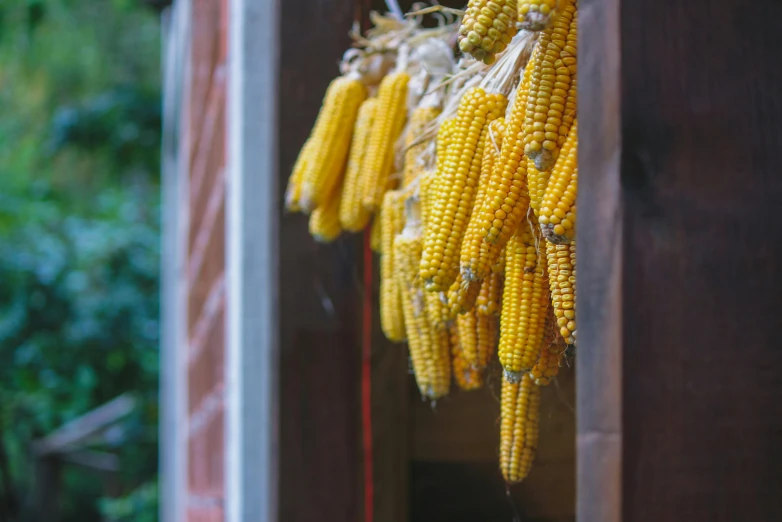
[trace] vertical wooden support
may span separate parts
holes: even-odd
[[[577,352],[577,514],[579,522],[619,522],[621,518],[621,482],[622,440],[621,436],[622,328],[622,220],[620,174],[621,137],[620,132],[620,95],[619,0],[581,0],[579,7],[579,171],[578,276],[577,300],[579,348]]]
[[[228,7],[230,19],[229,28],[228,164],[227,277],[228,285],[227,308],[227,388],[228,392],[227,453],[227,520],[231,522],[279,521],[279,462],[286,459],[279,454],[279,284],[279,250],[278,145],[279,27],[281,4],[278,0],[231,0]]]
[[[782,220],[778,219],[782,200],[782,101],[782,48],[778,35],[782,5],[768,0],[747,4],[738,0],[651,1],[585,0],[581,2],[580,84],[580,160],[578,300],[580,345],[578,358],[579,522],[712,521],[762,522],[782,519],[782,447],[779,436],[782,431],[782,355],[776,334],[782,324],[779,301],[782,290]]]

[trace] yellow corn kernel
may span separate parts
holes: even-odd
[[[366,159],[367,147],[377,105],[377,98],[369,98],[360,107],[354,128],[351,146],[348,159],[343,187],[343,194],[340,209],[340,221],[345,231],[357,232],[365,228],[369,221],[371,214],[363,207],[362,179],[366,171],[363,167]]]
[[[556,244],[565,244],[575,239],[576,223],[576,204],[578,184],[578,174],[577,151],[578,146],[577,127],[577,122],[573,123],[567,140],[562,148],[562,152],[553,170],[546,189],[540,211],[539,221],[544,237],[550,242]]]
[[[540,388],[536,386],[527,373],[519,382],[515,383],[503,378],[501,394],[500,461],[501,471],[506,482],[515,483],[522,481],[528,475],[536,454],[538,441],[540,414]]]
[[[395,238],[393,247],[397,276],[399,280],[407,337],[417,385],[422,396],[434,400],[447,394],[450,386],[451,370],[449,335],[447,330],[436,331],[427,316],[423,288],[417,272],[422,250],[422,239],[419,226],[408,222],[402,233]]]
[[[485,316],[494,316],[499,314],[503,287],[503,275],[492,273],[485,278],[481,284],[480,292],[477,298],[476,307],[478,314]]]
[[[400,191],[389,191],[385,194],[379,217],[381,224],[381,248],[383,253],[380,259],[380,314],[382,331],[389,340],[395,342],[401,342],[405,340],[404,320],[398,281],[394,273],[394,258],[393,243],[394,239],[402,230],[404,226],[403,204],[404,198]]]
[[[557,0],[519,0],[518,7],[518,17],[520,28],[530,31],[539,31],[545,29],[549,24],[555,12]]]
[[[532,68],[530,59],[515,98],[510,116],[506,122],[505,138],[502,143],[501,152],[489,182],[487,193],[482,210],[481,234],[487,246],[481,249],[479,266],[493,266],[505,245],[513,234],[528,210],[529,200],[526,184],[526,162],[523,157],[524,149],[522,130],[528,89]]]
[[[341,197],[341,192],[340,187],[336,187],[331,196],[326,200],[310,215],[309,224],[309,229],[310,233],[317,242],[328,243],[333,241],[341,234],[342,230],[339,219],[339,209]]]
[[[362,189],[364,207],[370,212],[375,212],[382,201],[383,194],[389,186],[390,176],[393,170],[394,154],[394,146],[403,128],[406,116],[407,108],[406,104],[409,76],[406,72],[391,72],[381,81],[377,96],[378,101],[375,116],[370,134],[365,160],[362,164],[364,182]]]
[[[483,387],[483,371],[467,361],[464,356],[461,341],[461,334],[463,333],[469,338],[475,335],[471,330],[465,330],[460,321],[458,325],[455,324],[450,327],[452,358],[453,374],[458,387],[463,390],[474,390]]]
[[[516,22],[518,14],[517,0],[470,0],[460,27],[458,41],[461,52],[469,53],[475,58],[489,64],[493,63],[496,59],[495,55],[503,51],[516,33]]]
[[[524,138],[524,151],[528,158],[532,160],[539,171],[549,171],[554,165],[569,130],[565,117],[568,98],[575,95],[577,28],[576,7],[572,0],[561,0],[561,6],[550,27],[541,33],[531,60],[532,70],[526,107],[523,132]]]
[[[566,343],[572,345],[576,345],[576,242],[572,240],[571,244],[559,245],[547,242],[547,251],[551,300],[560,334]]]
[[[302,175],[300,196],[298,202],[301,209],[306,213],[312,212],[331,195],[335,187],[341,184],[343,177],[352,134],[359,107],[366,97],[366,88],[359,80],[346,77],[339,77],[332,81],[326,92],[323,103],[306,147],[300,152],[307,157],[302,162],[306,167]]]
[[[415,179],[419,177],[423,167],[420,160],[421,155],[428,146],[428,142],[421,140],[422,135],[437,116],[441,112],[439,108],[433,107],[417,107],[412,113],[410,120],[408,131],[406,135],[403,186],[406,187]]]
[[[539,236],[536,223],[523,224],[509,242],[506,248],[506,277],[502,300],[499,356],[506,378],[517,383],[523,372],[530,370],[537,361],[544,332],[549,296],[549,287],[546,268],[546,252]]]
[[[431,207],[428,213],[424,249],[420,273],[428,291],[441,291],[449,288],[459,275],[461,244],[471,215],[479,178],[484,147],[489,125],[504,112],[507,101],[501,94],[488,94],[479,86],[468,90],[460,102],[457,115],[458,121],[449,148],[454,147],[456,151],[447,153],[443,174],[435,181]]]
[[[484,243],[482,235],[482,214],[481,214],[488,190],[490,180],[493,173],[505,133],[505,121],[502,117],[491,122],[483,152],[480,176],[472,213],[463,242],[460,254],[460,271],[465,279],[482,281],[489,270],[486,261],[491,246]],[[484,256],[481,254],[483,248]]]

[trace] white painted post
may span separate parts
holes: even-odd
[[[227,522],[275,522],[278,518],[278,378],[279,356],[278,281],[278,232],[279,222],[277,168],[277,110],[279,67],[279,0],[229,0],[228,99],[227,124],[228,133],[227,294],[227,465],[226,474]]]
[[[188,217],[187,192],[189,164],[187,142],[186,111],[189,88],[191,17],[191,0],[177,0],[166,12],[162,19],[163,115],[162,150],[162,208],[161,271],[160,396],[161,409],[159,429],[160,457],[160,521],[165,522],[185,522],[187,485],[187,313],[186,246]]]

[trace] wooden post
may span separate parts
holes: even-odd
[[[700,521],[762,522],[782,519],[782,443],[782,376],[782,351],[779,346],[782,245],[782,156],[778,150],[782,141],[782,51],[778,26],[782,5],[768,0],[747,4],[738,0],[651,1],[582,0],[579,85],[580,163],[578,282],[579,337],[578,370],[578,522]]]

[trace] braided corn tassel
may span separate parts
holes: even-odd
[[[421,137],[433,120],[438,116],[441,111],[435,107],[417,107],[412,113],[408,130],[405,141],[406,153],[405,151],[403,186],[408,186],[414,179],[418,178],[420,173],[423,169],[420,163],[420,157],[428,145],[427,142],[421,141]]]
[[[427,316],[424,301],[424,291],[417,273],[422,250],[422,239],[419,228],[408,223],[402,233],[395,238],[394,243],[395,260],[398,265],[396,270],[400,283],[406,331],[417,384],[422,396],[433,400],[446,395],[449,389],[451,375],[449,337],[448,330],[437,331],[433,328]]]
[[[404,217],[403,194],[399,191],[388,191],[384,197],[379,218],[381,223],[381,240],[383,253],[380,259],[380,308],[381,328],[388,339],[393,342],[401,342],[405,340],[404,318],[398,281],[394,273],[395,266],[393,244],[395,238],[402,230],[404,226]]]
[[[476,309],[479,314],[485,316],[494,316],[499,315],[500,309],[503,286],[503,275],[492,273],[484,279],[481,285],[480,292],[476,301]]]
[[[379,87],[377,97],[378,101],[374,120],[367,147],[366,158],[362,165],[364,182],[362,190],[364,207],[370,212],[375,212],[382,201],[383,194],[388,187],[390,176],[393,170],[394,152],[394,146],[403,128],[406,116],[407,88],[410,76],[404,72],[392,72],[383,78]]]
[[[557,245],[547,242],[547,252],[549,272],[549,280],[551,295],[551,300],[560,334],[567,344],[576,345],[576,242],[572,241],[569,245]]]
[[[503,378],[501,394],[500,461],[501,471],[506,482],[515,483],[522,481],[528,475],[537,451],[540,415],[540,388],[534,384],[529,375],[525,374],[519,383],[514,383]]]
[[[454,153],[447,153],[443,175],[436,181],[433,205],[429,212],[420,274],[425,283],[426,289],[430,291],[441,291],[450,287],[459,275],[460,247],[472,210],[480,172],[484,146],[488,132],[488,124],[503,113],[507,102],[504,96],[497,94],[488,94],[479,86],[468,90],[460,102],[458,112],[458,123],[450,147],[457,147]]]
[[[518,18],[520,27],[529,31],[539,31],[544,29],[548,26],[555,11],[557,0],[520,0],[518,4]]]
[[[460,270],[463,277],[468,280],[483,280],[489,270],[486,261],[489,256],[488,251],[492,246],[485,243],[482,236],[482,216],[481,211],[485,202],[491,178],[495,168],[506,130],[505,119],[501,117],[491,122],[487,139],[484,148],[479,181],[472,214],[470,218],[460,254]],[[485,252],[481,255],[482,248]]]
[[[563,147],[562,152],[552,172],[544,197],[540,211],[539,221],[544,237],[550,242],[556,244],[565,244],[575,239],[576,215],[576,202],[578,182],[577,148],[578,144],[577,131],[577,123],[574,123],[570,130],[569,136]]]
[[[480,251],[481,260],[478,265],[492,266],[527,212],[529,200],[526,184],[526,163],[523,159],[524,147],[522,129],[524,118],[524,109],[527,104],[527,94],[532,68],[530,59],[515,98],[510,117],[506,123],[506,130],[498,160],[489,182],[488,192],[481,210],[482,220],[482,235],[487,245],[496,245],[492,248],[484,247]]]
[[[309,224],[309,232],[316,241],[324,243],[328,243],[333,241],[341,234],[342,230],[339,219],[339,209],[341,197],[341,192],[340,187],[336,187],[331,196],[310,215]]]
[[[506,281],[502,299],[501,322],[501,332],[499,348],[499,358],[507,378],[516,383],[523,372],[528,371],[537,362],[545,327],[546,313],[548,309],[549,291],[546,268],[546,253],[535,229],[531,230],[529,224],[524,224],[508,243],[506,253]],[[540,241],[540,250],[536,249]]]
[[[339,77],[332,81],[326,92],[322,106],[313,129],[307,146],[300,151],[307,156],[302,163],[306,167],[302,175],[300,196],[298,202],[301,209],[308,214],[321,205],[324,201],[342,181],[353,130],[359,107],[366,97],[366,89],[358,79]]]
[[[469,330],[465,331],[460,322],[459,326],[455,324],[450,327],[453,370],[454,379],[460,389],[468,391],[478,389],[483,386],[483,374],[482,370],[471,364],[465,359],[461,342],[461,334],[463,333],[469,338],[473,336],[473,332]]]
[[[562,4],[550,27],[541,32],[532,60],[532,70],[526,107],[523,134],[524,134],[525,154],[534,162],[537,169],[541,171],[550,171],[558,156],[560,148],[566,139],[569,129],[564,118],[566,111],[566,104],[571,92],[575,97],[576,57],[576,7],[572,0],[560,0]]]
[[[516,33],[516,21],[518,14],[517,0],[470,0],[459,30],[459,46],[462,52],[469,53],[475,58],[489,64],[493,63],[496,59],[495,55],[503,51]]]
[[[366,171],[363,167],[366,160],[366,153],[377,104],[377,98],[369,98],[360,107],[354,129],[346,170],[342,201],[340,207],[340,221],[345,231],[357,232],[365,228],[369,222],[371,215],[363,206],[362,178]]]

